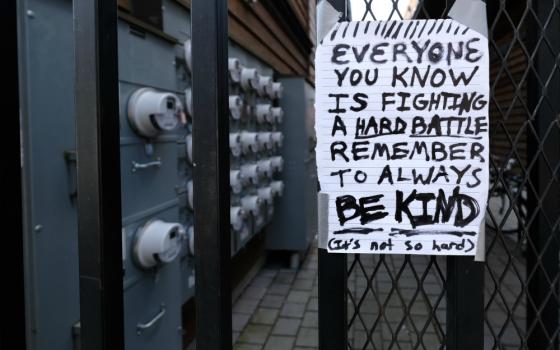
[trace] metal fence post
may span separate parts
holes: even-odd
[[[447,321],[446,342],[447,350],[461,350],[484,349],[484,262],[474,262],[473,257],[459,257],[449,256],[447,259],[447,312],[446,317]]]
[[[319,318],[319,348],[322,350],[338,350],[347,348],[348,344],[347,337],[348,326],[347,325],[347,260],[348,256],[345,254],[329,254],[326,249],[319,248],[318,257],[318,284],[319,310],[318,314]],[[343,14],[341,21],[348,20],[347,16],[348,12],[348,5],[346,0],[328,0],[335,9]]]
[[[6,113],[5,130],[7,159],[4,163],[0,177],[3,184],[9,184],[11,190],[3,192],[4,202],[9,204],[5,206],[3,216],[10,224],[10,233],[5,235],[3,245],[10,248],[5,250],[2,258],[3,266],[10,266],[5,269],[4,284],[10,288],[5,288],[5,307],[0,325],[0,349],[8,348],[25,349],[26,345],[25,332],[24,255],[24,236],[22,204],[22,157],[21,142],[18,67],[18,17],[16,1],[11,0],[3,2],[5,15],[4,27],[7,39],[5,43],[7,61],[5,69],[7,73],[5,79],[7,88],[6,99],[12,108]]]
[[[196,231],[195,246],[196,292],[196,338],[197,348],[206,350],[231,349],[232,343],[230,257],[231,252],[229,208],[230,202],[229,173],[229,126],[228,103],[228,13],[227,0],[194,0],[192,6],[193,99],[194,117],[193,125],[194,181],[194,226]]]
[[[121,196],[119,114],[117,30],[117,0],[75,0],[73,4],[76,70],[75,83],[75,109],[77,144],[77,187],[80,300],[81,326],[81,350],[124,349],[122,260],[121,233]]]
[[[558,289],[559,268],[558,239],[559,232],[558,221],[560,206],[560,188],[558,182],[558,164],[560,164],[560,148],[556,130],[560,113],[560,76],[558,72],[558,60],[560,48],[560,21],[557,16],[550,16],[560,5],[557,0],[543,0],[532,2],[536,19],[529,28],[529,47],[533,57],[534,68],[529,80],[528,100],[532,113],[533,132],[528,132],[528,161],[536,161],[529,175],[532,186],[528,186],[529,216],[528,231],[527,260],[527,344],[529,349],[558,349],[559,310]]]

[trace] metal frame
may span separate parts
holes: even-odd
[[[77,148],[77,191],[80,288],[81,330],[81,349],[124,349],[124,343],[121,226],[121,196],[118,73],[117,22],[117,0],[75,0],[73,4],[76,66],[75,97]]]
[[[193,159],[194,201],[196,209],[194,213],[195,240],[196,318],[197,331],[196,336],[197,348],[211,350],[232,349],[230,249],[231,243],[229,211],[230,199],[229,176],[229,143],[228,86],[228,9],[227,0],[193,0],[192,10],[193,112]]]
[[[6,51],[8,53],[6,63],[8,73],[6,86],[8,86],[6,100],[13,104],[13,108],[9,112],[5,125],[7,138],[6,147],[8,158],[3,167],[1,174],[2,184],[12,184],[10,191],[5,192],[4,202],[9,203],[5,209],[5,214],[10,224],[10,233],[4,236],[4,245],[9,248],[5,250],[2,259],[4,266],[9,266],[5,271],[6,276],[4,281],[9,288],[5,288],[5,309],[0,326],[2,330],[0,334],[0,348],[8,348],[25,349],[26,345],[24,276],[24,238],[22,196],[22,165],[19,92],[18,67],[19,69],[18,54],[17,1],[3,1],[3,10],[7,15],[4,23],[5,33],[7,33]]]
[[[528,336],[527,345],[529,349],[557,349],[559,344],[559,322],[558,277],[560,273],[558,247],[555,242],[560,231],[557,219],[550,222],[550,218],[557,217],[560,204],[560,194],[557,171],[560,163],[560,150],[557,143],[546,142],[549,131],[560,116],[560,101],[557,96],[560,91],[560,78],[558,72],[552,76],[548,76],[554,68],[558,69],[558,58],[550,54],[549,44],[557,53],[560,48],[560,23],[558,16],[549,18],[551,10],[556,2],[552,0],[541,0],[532,4],[536,19],[529,28],[529,39],[528,46],[533,54],[534,69],[529,76],[528,102],[533,112],[533,132],[528,132],[528,159],[537,159],[529,178],[535,191],[528,190],[529,207],[529,215],[534,221],[528,228],[528,236],[531,243],[527,250],[527,310],[527,328],[535,327]],[[546,86],[545,90],[540,86]]]

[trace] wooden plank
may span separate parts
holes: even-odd
[[[248,31],[252,32],[253,36],[257,37],[260,41],[272,51],[276,53],[282,60],[295,69],[306,69],[307,63],[305,59],[292,43],[292,49],[290,50],[280,43],[285,42],[290,43],[289,38],[285,35],[280,37],[276,36],[281,30],[270,14],[263,8],[259,8],[257,4],[250,6],[245,5],[241,0],[232,0],[229,4],[230,17],[234,17],[245,26]],[[271,31],[271,27],[277,27],[275,32]]]
[[[291,67],[281,60],[269,49],[258,42],[251,32],[250,32],[234,17],[230,19],[229,24],[230,38],[261,59],[273,67],[281,74],[289,75],[290,74],[304,74],[304,72],[296,70]]]

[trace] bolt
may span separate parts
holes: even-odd
[[[27,12],[26,12],[28,17],[33,18],[35,17],[35,13],[31,10],[27,10]]]
[[[37,225],[34,227],[34,231],[38,233],[39,232],[43,229],[43,226],[39,224],[40,225]]]

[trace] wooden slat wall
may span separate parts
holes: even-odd
[[[491,82],[493,89],[493,98],[490,104],[490,150],[491,154],[499,159],[498,166],[504,166],[512,149],[516,150],[517,154],[513,153],[513,157],[525,164],[527,160],[527,128],[529,120],[527,101],[527,59],[521,46],[516,42],[505,60],[505,67],[502,67],[502,59],[491,48]],[[500,41],[507,47],[513,39],[510,35]]]
[[[313,65],[312,55],[308,55],[302,51],[290,36],[288,28],[284,28],[274,13],[269,12],[265,6],[258,1],[254,3],[247,2],[243,0],[229,0],[229,30],[231,39],[271,66],[279,73],[283,75],[297,75],[306,76],[309,81],[313,82]],[[278,1],[288,1],[291,8],[302,27],[310,35],[310,39],[315,42],[314,26],[315,10],[315,0],[308,1],[304,0],[274,0]],[[191,5],[191,0],[175,0],[189,9]],[[312,2],[313,13],[310,12]],[[313,25],[309,24],[312,19]]]

